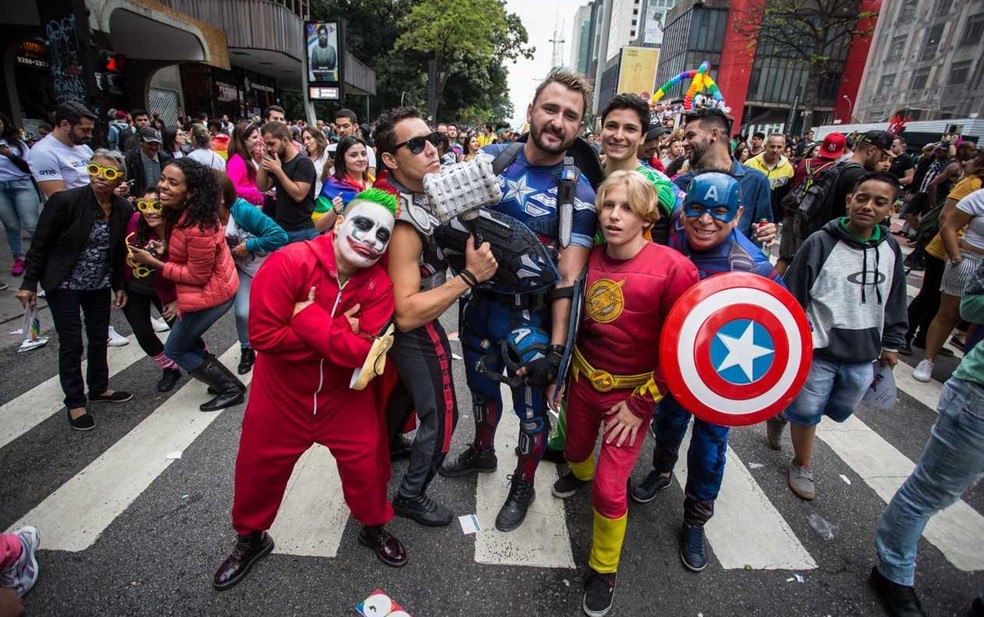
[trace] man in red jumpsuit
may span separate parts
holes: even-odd
[[[333,232],[306,242],[293,244],[270,255],[253,280],[249,325],[251,341],[258,354],[251,393],[244,417],[236,468],[232,521],[239,538],[234,550],[217,571],[212,585],[222,591],[240,582],[255,562],[273,550],[273,540],[266,531],[273,523],[297,458],[316,443],[328,447],[336,460],[346,503],[355,518],[363,525],[358,538],[389,566],[405,565],[408,556],[400,542],[382,527],[394,516],[386,493],[390,472],[381,397],[376,388],[350,390],[353,370],[363,368],[374,342],[373,335],[381,331],[395,312],[392,284],[384,269],[377,263],[389,243],[398,206],[394,197],[372,188],[357,195],[337,221]]]
[[[574,347],[571,374],[567,389],[567,437],[565,452],[571,471],[556,482],[552,494],[565,499],[593,479],[593,541],[582,604],[584,614],[594,617],[606,614],[612,605],[618,565],[627,522],[627,481],[638,456],[656,404],[666,389],[658,366],[659,340],[664,320],[677,299],[699,280],[697,269],[687,258],[669,248],[648,241],[643,234],[659,219],[656,190],[648,179],[636,171],[616,171],[599,188],[596,201],[600,227],[607,243],[593,248],[589,257],[582,320]],[[605,427],[597,466],[593,454],[600,425]]]

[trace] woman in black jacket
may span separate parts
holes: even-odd
[[[77,430],[91,430],[95,422],[86,410],[86,396],[81,369],[83,345],[81,312],[85,317],[85,328],[88,345],[87,385],[89,402],[122,402],[132,399],[132,393],[108,389],[107,343],[111,304],[115,291],[115,305],[121,309],[127,302],[123,288],[123,269],[126,252],[124,236],[132,208],[127,201],[113,193],[125,178],[124,158],[119,152],[100,149],[95,152],[88,166],[90,181],[88,186],[58,192],[49,198],[42,211],[27,258],[27,267],[21,288],[16,294],[27,309],[36,305],[38,282],[44,290],[59,339],[59,372],[69,423]]]

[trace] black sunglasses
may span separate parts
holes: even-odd
[[[433,132],[428,135],[415,137],[395,145],[393,149],[393,154],[402,147],[406,146],[413,155],[418,155],[424,150],[427,142],[431,143],[433,146],[438,147],[442,142],[442,135],[437,132]]]

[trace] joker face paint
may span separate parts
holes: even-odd
[[[356,268],[365,268],[371,266],[381,258],[389,243],[395,223],[394,216],[384,207],[371,201],[353,201],[347,206],[340,224],[336,230],[335,243],[341,256]]]

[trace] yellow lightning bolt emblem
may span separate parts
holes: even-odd
[[[585,298],[587,316],[598,323],[610,323],[618,319],[624,308],[624,300],[622,289],[626,278],[616,282],[608,279],[599,279],[590,285]]]

